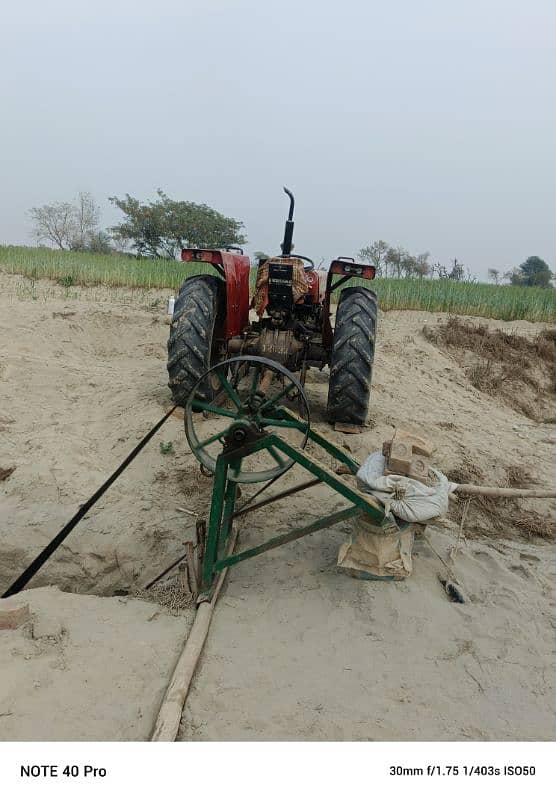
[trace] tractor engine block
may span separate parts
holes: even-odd
[[[308,338],[304,340],[297,338],[295,331],[291,329],[281,330],[265,327],[256,329],[251,328],[240,337],[234,337],[228,341],[228,351],[230,355],[252,355],[261,356],[276,361],[292,371],[299,370],[304,362],[309,366],[317,366],[321,369],[327,362],[327,355],[320,337]]]
[[[235,338],[229,341],[228,348],[230,354],[243,354],[261,356],[277,362],[291,370],[299,369],[304,347],[302,342],[297,339],[292,330],[278,330],[264,327],[260,332],[250,334],[245,338]]]

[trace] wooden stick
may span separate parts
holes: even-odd
[[[188,592],[193,594],[188,571],[186,563],[185,564],[183,560],[178,567],[178,582],[181,589],[184,593]]]
[[[497,497],[519,497],[552,498],[556,497],[556,490],[534,489],[526,489],[495,487],[480,486],[469,484],[461,484],[456,486],[454,491],[461,494],[477,495]]]
[[[198,519],[196,525],[195,535],[197,546],[197,561],[199,565],[199,571],[201,570],[204,557],[206,538],[206,529],[207,527],[205,519]]]
[[[186,554],[187,568],[188,570],[190,586],[194,601],[196,601],[199,593],[197,567],[193,542],[185,542]]]
[[[177,662],[156,720],[152,734],[151,741],[175,741],[178,732],[185,703],[194,674],[207,637],[214,609],[228,570],[227,566],[220,572],[211,601],[204,601],[199,604],[193,624],[183,650]],[[237,530],[234,526],[227,553],[232,553],[237,539]]]
[[[191,510],[181,507],[176,507],[176,510],[196,517],[198,516],[198,512],[195,512]]]

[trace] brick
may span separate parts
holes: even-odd
[[[402,429],[396,429],[393,438],[393,443],[404,443],[409,445],[410,449],[414,454],[429,457],[432,455],[432,449],[429,443],[423,438]]]
[[[9,599],[0,600],[0,630],[6,630],[15,629],[26,622],[30,619],[30,614],[29,605]]]

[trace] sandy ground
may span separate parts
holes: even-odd
[[[471,601],[461,607],[449,602],[436,577],[443,567],[425,540],[416,542],[413,576],[401,583],[360,583],[336,571],[336,552],[349,529],[345,523],[232,568],[182,722],[183,739],[552,739],[554,732],[554,595],[556,560],[553,544],[495,537],[466,538],[454,566]],[[160,417],[170,401],[166,386],[164,305],[166,293],[100,289],[76,290],[4,275],[0,277],[0,467],[17,467],[0,488],[0,586],[5,588]],[[455,360],[422,337],[422,327],[445,319],[445,315],[416,312],[391,312],[380,317],[369,429],[352,438],[331,431],[325,420],[326,374],[310,373],[307,386],[315,427],[363,458],[400,424],[431,436],[437,446],[434,462],[445,472],[467,459],[481,467],[493,485],[503,481],[507,465],[528,468],[545,486],[556,484],[554,425],[539,424],[474,389]],[[180,553],[191,519],[176,510],[179,505],[204,513],[210,500],[211,479],[202,477],[185,441],[181,421],[173,418],[88,516],[31,585],[54,583],[66,590],[108,596],[116,590],[136,590]],[[151,697],[142,707],[148,717],[190,619],[164,616],[159,673],[148,659],[140,676],[129,680],[130,714],[99,728],[99,738],[144,738],[148,725],[131,721],[138,691]],[[291,500],[253,514],[241,532],[241,544],[255,543],[289,523],[300,523],[343,504],[326,487],[316,487]],[[52,713],[51,738],[80,738],[84,702],[78,681],[64,699],[64,714],[58,716],[56,699],[64,685],[54,682],[43,703]],[[25,684],[14,682],[10,697],[11,716],[0,718],[2,738],[27,738],[34,711],[24,703]],[[109,646],[120,645],[123,662],[137,664],[118,598],[91,599],[91,603],[111,603]],[[456,520],[428,528],[431,544],[444,558],[458,533]],[[543,326],[524,322],[488,324],[533,336]],[[536,501],[535,510],[555,516],[555,501]],[[32,679],[51,668],[41,653]],[[81,618],[83,628],[96,625],[92,606]],[[302,478],[292,470],[282,481],[286,487]],[[173,442],[173,453],[162,454],[160,442]],[[145,631],[161,621],[141,622]],[[11,663],[1,649],[0,666]],[[0,633],[4,642],[20,633]],[[98,678],[99,693],[109,679]],[[86,600],[72,596],[67,605]]]
[[[108,476],[171,404],[165,372],[167,334],[161,293],[138,293],[99,289],[66,291],[42,281],[33,288],[35,299],[22,291],[28,282],[5,275],[0,300],[0,335],[3,346],[0,361],[0,466],[17,466],[14,474],[3,484],[0,577],[2,587],[39,551]],[[192,520],[176,510],[185,495],[195,504],[198,493],[208,494],[211,480],[201,477],[196,463],[191,460],[181,421],[172,418],[158,436],[87,516],[57,556],[45,568],[36,583],[53,582],[68,590],[108,593],[145,580],[180,552],[185,530]],[[160,452],[160,443],[172,441],[174,453],[165,455]]]
[[[6,741],[89,741],[144,740],[148,738],[176,660],[185,640],[194,612],[172,617],[164,608],[142,601],[125,597],[113,598],[63,593],[54,586],[22,591],[17,600],[28,604],[32,615],[31,621],[17,630],[0,631],[0,739]]]

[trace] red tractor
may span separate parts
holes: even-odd
[[[185,280],[176,299],[168,344],[169,385],[176,403],[183,405],[199,379],[212,366],[236,355],[256,355],[279,363],[291,371],[299,371],[302,385],[308,368],[330,366],[327,412],[329,421],[349,427],[363,425],[367,417],[375,342],[377,311],[377,298],[373,290],[361,285],[347,286],[341,290],[336,312],[334,330],[330,324],[332,292],[354,278],[373,280],[376,268],[342,257],[333,260],[327,273],[316,271],[313,260],[292,253],[294,198],[289,189],[283,189],[291,200],[280,256],[259,262],[254,297],[249,299],[250,261],[240,248],[228,247],[220,250],[187,248],[182,250],[181,259],[185,262],[200,262],[214,266],[216,275],[193,275]],[[207,380],[201,394],[210,401],[218,387]],[[250,321],[250,307],[256,311],[257,321]]]

